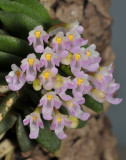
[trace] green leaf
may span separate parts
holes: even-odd
[[[8,74],[8,72],[0,72],[0,85],[7,85],[7,83],[5,79],[5,76],[9,75]]]
[[[60,20],[56,19],[52,19],[51,22],[51,26],[55,26],[54,25],[62,23]]]
[[[41,96],[42,98],[41,91],[36,92],[32,87],[33,86],[30,86],[26,84],[20,91],[22,95],[23,94],[24,94],[29,97],[30,100],[37,106],[39,103]]]
[[[8,131],[11,127],[12,128],[15,123],[17,119],[17,118],[14,114],[10,113],[2,120],[4,121],[0,122],[0,134],[1,134]]]
[[[8,12],[0,11],[0,19],[3,24],[7,29],[8,30],[14,35],[17,37],[24,38],[26,39],[28,36],[28,32],[38,25],[40,25],[37,20],[30,17],[24,14],[18,13],[9,12],[8,14]]]
[[[72,97],[74,97],[73,92],[72,94],[72,89],[67,89],[66,92],[66,94]]]
[[[33,149],[35,145],[34,144],[32,140],[31,141],[28,135],[28,131],[27,133],[26,127],[24,127],[23,122],[21,117],[19,115],[16,125],[16,134],[19,146],[20,146],[20,148],[23,152],[27,152],[32,149]]]
[[[67,110],[65,106],[61,106],[59,110],[60,112],[61,113],[67,115],[69,115]]]
[[[44,24],[44,26],[48,26],[49,25],[51,20],[49,14],[42,4],[39,4],[41,3],[36,0],[13,0],[15,1],[26,6],[28,6],[26,7],[32,9],[32,11],[36,12],[42,19],[42,24]]]
[[[33,107],[33,104],[28,101],[29,102],[24,101],[24,103],[22,99],[23,99],[23,96],[20,100],[15,103],[14,107],[16,112],[21,113],[19,114],[23,114],[24,117],[28,115],[34,111],[36,106],[34,105]],[[26,97],[25,96],[25,98],[26,98]],[[26,108],[26,106],[27,106],[27,107]]]
[[[82,128],[86,125],[86,121],[81,121],[83,120],[77,119],[79,120],[79,124],[78,124],[77,128]]]
[[[59,140],[55,133],[50,131],[50,123],[46,121],[45,123],[44,121],[44,129],[40,129],[39,133],[39,137],[37,138],[37,142],[43,147],[47,149],[48,151],[53,153],[60,148],[61,142],[60,138]]]
[[[29,53],[33,52],[32,46],[31,48],[28,44],[29,43],[25,41],[18,38],[13,37],[11,36],[5,35],[1,35],[0,38],[0,50],[3,52],[5,52],[16,55],[17,56],[24,57]]]
[[[0,0],[0,8],[7,12],[15,12],[15,14],[18,13],[22,13],[33,18],[34,19],[35,19],[41,24],[42,23],[43,25],[43,20],[41,16],[36,13],[35,11],[30,8],[27,7],[27,5],[24,5],[13,1],[5,0]]]
[[[6,35],[7,34],[4,30],[0,29],[0,35]]]
[[[88,46],[90,45],[86,45],[82,47],[87,48],[90,47]]]
[[[73,75],[71,71],[71,69],[69,65],[65,65],[61,64],[61,70],[66,74],[68,75],[66,76],[72,76]]]
[[[10,54],[4,52],[0,52],[0,68],[9,69],[11,69],[11,66],[13,63],[19,66],[21,62],[22,59],[20,57]]]
[[[85,104],[84,105],[96,112],[99,113],[103,112],[103,104],[98,102],[88,95],[84,95],[85,100]]]
[[[11,93],[4,98],[3,99],[0,105],[0,121],[2,121],[7,114],[15,103],[18,98],[18,96],[16,92],[13,92]]]

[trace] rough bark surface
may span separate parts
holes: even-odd
[[[72,130],[72,129],[67,130],[68,138],[64,140],[60,154],[60,160],[117,160],[116,153],[114,150],[114,147],[116,143],[115,139],[112,134],[110,130],[111,130],[110,124],[108,118],[107,118],[103,115],[99,116],[94,116],[90,119],[85,127],[81,129]]]
[[[52,155],[51,155],[45,151],[39,146],[32,152],[25,154],[24,153],[19,157],[24,157],[28,160],[41,160],[39,159],[46,160],[54,159],[65,160],[118,160],[115,149],[116,141],[114,137],[111,132],[111,127],[110,123],[108,119],[104,114],[98,115],[89,109],[84,106],[85,110],[91,113],[91,117],[85,127],[81,129],[67,129],[66,133],[68,134],[68,138],[63,141],[59,154],[59,158],[52,158]],[[76,19],[85,27],[84,37],[89,40],[89,44],[94,43],[97,45],[97,50],[100,52],[103,59],[102,61],[102,65],[107,65],[114,61],[115,56],[110,45],[111,37],[111,32],[110,28],[112,23],[112,19],[109,14],[110,0],[40,0],[48,10],[51,16],[51,18],[56,19],[56,18],[62,21],[67,23],[75,21]],[[109,104],[106,102],[104,105],[104,111],[108,108]],[[15,158],[19,160],[18,153]]]

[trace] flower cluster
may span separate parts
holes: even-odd
[[[44,31],[42,26],[37,26],[33,30],[29,32],[28,41],[29,39],[29,45],[33,45],[35,52],[41,56],[39,60],[34,53],[30,54],[26,58],[22,60],[20,68],[13,64],[12,67],[12,71],[6,76],[6,80],[10,89],[14,91],[20,90],[26,82],[30,84],[33,84],[33,88],[37,91],[44,90],[44,94],[41,99],[37,107],[34,112],[27,116],[24,120],[24,125],[30,125],[30,138],[35,140],[38,136],[39,132],[39,128],[44,128],[43,119],[51,122],[50,130],[53,130],[59,139],[63,139],[68,136],[64,133],[64,127],[68,127],[75,128],[73,124],[72,118],[76,118],[85,121],[90,117],[90,114],[83,111],[81,107],[85,102],[83,95],[87,94],[91,96],[95,99],[100,102],[104,102],[105,100],[113,104],[118,104],[123,100],[119,98],[113,98],[113,95],[116,90],[119,89],[119,84],[117,84],[113,78],[113,72],[112,65],[105,67],[100,67],[99,64],[101,60],[100,54],[96,50],[95,44],[87,45],[88,41],[83,39],[81,35],[84,30],[85,29],[77,22],[68,25],[64,28],[60,27],[53,30],[48,33]],[[62,65],[69,65],[73,76],[61,75],[60,72],[61,68],[59,67]],[[59,110],[63,106],[67,108],[69,115],[62,114]],[[71,95],[66,94],[68,90],[72,91]]]

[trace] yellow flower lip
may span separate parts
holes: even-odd
[[[60,123],[62,118],[60,117],[57,118],[58,123]]]
[[[20,71],[16,71],[16,74],[19,79],[20,76]]]
[[[70,35],[68,36],[71,42],[73,40],[74,36],[72,34],[68,34]]]
[[[61,37],[57,37],[56,40],[59,46],[60,44],[61,46],[61,42],[62,38]]]
[[[99,75],[98,79],[102,82],[102,75]]]
[[[37,116],[33,116],[33,122],[36,122],[37,118]]]
[[[82,85],[80,84],[83,83],[83,79],[79,78],[77,82],[78,86]]]
[[[28,58],[29,65],[32,66],[33,66],[34,62],[34,59],[30,58],[29,60]]]
[[[35,34],[36,38],[40,38],[41,32],[39,31],[35,31]]]
[[[81,57],[79,53],[77,53],[75,57],[76,61],[78,62],[80,58]]]
[[[90,51],[87,51],[87,56],[90,57],[91,53]]]
[[[70,103],[70,106],[73,107],[75,105],[72,103]]]
[[[50,74],[48,73],[50,72],[45,72],[44,75],[45,79],[48,80]]]
[[[45,56],[47,60],[47,61],[51,61],[51,56],[53,56],[49,53],[48,52]]]
[[[48,102],[49,101],[51,101],[53,97],[52,95],[47,95]]]

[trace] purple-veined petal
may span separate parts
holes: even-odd
[[[56,109],[59,109],[61,107],[62,103],[63,102],[59,101],[55,100],[55,103],[54,101]]]
[[[63,92],[58,94],[60,95],[58,96],[60,96],[62,100],[67,101],[71,100],[72,98],[72,97],[68,95]]]
[[[92,64],[87,67],[87,70],[93,72],[97,71],[99,67],[99,64],[95,63],[96,64]]]
[[[52,118],[53,107],[50,105],[52,104],[47,101],[47,103],[44,103],[43,107],[42,108],[42,114],[44,119],[47,120],[51,120]]]
[[[48,43],[49,35],[50,34],[48,34],[43,37],[43,38],[46,43]]]
[[[88,120],[90,116],[90,115],[91,114],[87,113],[84,112],[82,110],[78,116],[78,118],[84,121]]]
[[[107,96],[106,99],[109,103],[116,105],[121,103],[122,102],[122,98],[114,98],[110,96]]]
[[[41,45],[34,45],[34,49],[36,53],[42,53],[44,51],[44,47]]]
[[[39,131],[39,127],[34,123],[30,124],[30,136],[29,134],[30,139],[36,139],[38,136]]]
[[[58,72],[58,69],[56,68],[52,68],[51,71],[52,72],[53,72],[55,76]]]

